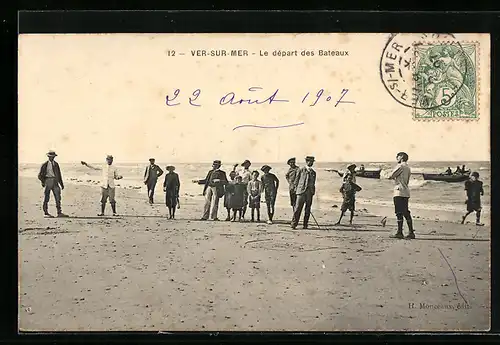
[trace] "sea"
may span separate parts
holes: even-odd
[[[490,211],[490,187],[491,175],[490,162],[409,162],[412,172],[409,186],[411,191],[410,208],[413,214],[425,219],[456,221],[457,217],[465,211],[465,199],[464,182],[453,183],[423,180],[422,173],[437,173],[444,172],[450,166],[454,172],[457,165],[465,164],[467,169],[478,172],[484,184],[485,194],[482,200],[483,214],[488,215]],[[393,204],[392,197],[393,181],[387,179],[396,163],[392,162],[364,162],[357,165],[364,164],[366,169],[382,169],[381,179],[357,178],[357,184],[363,188],[356,196],[357,208],[375,214],[391,217]],[[336,173],[327,170],[334,169],[345,171],[347,163],[323,162],[316,162],[314,168],[317,173],[316,194],[313,206],[313,210],[327,211],[340,206],[342,199],[339,189],[341,184],[341,177]],[[192,180],[204,178],[211,167],[211,163],[176,163],[175,167],[181,181],[181,197],[203,198],[202,193],[203,186],[193,183]],[[122,164],[118,162],[114,164],[124,178],[116,182],[118,188],[135,189],[146,195],[146,188],[143,182],[144,169],[148,163],[132,163]],[[91,170],[79,163],[60,163],[64,180],[68,183],[94,186],[98,187],[100,175],[99,171]],[[288,165],[281,163],[253,163],[251,169],[259,169],[264,164],[270,165],[274,174],[279,178],[280,182],[279,192],[276,207],[289,207],[288,187],[285,175],[288,169]],[[19,164],[19,176],[36,177],[39,170],[41,164]],[[225,164],[221,169],[229,173],[235,164]],[[161,192],[162,177],[160,179],[157,194]],[[164,170],[166,163],[157,162]],[[89,163],[98,165],[103,163]]]

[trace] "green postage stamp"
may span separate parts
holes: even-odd
[[[414,75],[413,82],[414,100],[413,115],[414,119],[466,119],[473,120],[479,118],[478,61],[478,43],[474,42],[443,42],[429,43],[414,43]]]

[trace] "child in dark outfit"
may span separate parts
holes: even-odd
[[[358,185],[353,182],[352,174],[346,175],[346,181],[341,185],[340,191],[343,196],[343,202],[341,208],[341,213],[340,217],[338,221],[335,225],[339,225],[346,211],[349,210],[350,212],[350,219],[349,224],[352,224],[355,208],[355,196],[356,192],[363,190]]]
[[[466,219],[468,215],[475,211],[476,213],[476,225],[481,226],[485,225],[480,222],[481,208],[481,196],[484,195],[483,182],[479,180],[479,175],[477,172],[473,172],[469,180],[465,182],[465,189],[467,198],[466,202],[467,208],[467,212],[462,218],[461,224],[464,224]]]
[[[238,221],[241,221],[243,209],[245,205],[245,201],[246,193],[247,186],[242,182],[242,176],[236,176],[235,183],[230,185],[230,189],[231,195],[229,205],[233,212],[232,222],[236,222],[236,215],[238,212]]]
[[[230,221],[231,219],[231,199],[233,191],[232,185],[235,183],[236,172],[233,168],[233,172],[232,170],[229,175],[230,179],[229,183],[226,186],[224,198],[224,207],[226,208],[227,212],[227,216],[226,221]]]

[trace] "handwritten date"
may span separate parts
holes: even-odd
[[[271,94],[264,92],[262,87],[255,86],[248,89],[249,93],[251,93],[251,97],[240,97],[233,91],[227,93],[218,100],[219,105],[223,106],[234,105],[241,105],[245,104],[250,105],[255,105],[281,103],[287,103],[291,101],[278,96],[280,89],[277,89]],[[329,102],[333,103],[335,108],[342,103],[356,103],[353,101],[349,101],[344,99],[349,91],[350,90],[345,88],[340,91],[340,95],[327,94],[324,89],[320,89],[316,92],[311,93],[310,91],[305,93],[300,102],[304,104],[309,104],[309,106],[313,107],[320,103]],[[172,95],[167,95],[165,99],[166,105],[171,107],[181,105],[180,99],[181,91],[180,89],[175,89]],[[202,90],[196,88],[187,98],[188,104],[196,107],[200,107],[201,97]]]

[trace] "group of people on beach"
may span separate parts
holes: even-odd
[[[234,165],[228,179],[226,173],[220,169],[222,162],[218,160],[213,161],[212,168],[203,180],[193,180],[194,183],[204,185],[203,194],[205,198],[204,212],[201,220],[218,220],[218,210],[220,199],[223,198],[224,207],[227,211],[226,221],[243,221],[249,207],[251,211],[251,222],[260,222],[260,207],[262,194],[264,194],[265,201],[267,208],[268,224],[273,224],[276,200],[280,182],[276,175],[271,173],[272,167],[268,165],[263,165],[260,170],[262,174],[257,170],[249,171],[252,164],[247,158],[241,165],[241,169],[237,170],[238,164]],[[292,228],[296,227],[305,205],[303,226],[307,229],[312,204],[312,200],[315,193],[316,173],[312,167],[316,158],[312,156],[306,156],[305,161],[305,167],[299,168],[296,164],[296,158],[290,158],[287,162],[289,169],[286,175],[290,193],[290,203],[294,210],[292,222]]]
[[[204,186],[203,193],[205,200],[203,213],[201,220],[218,220],[218,209],[221,198],[227,213],[226,221],[241,221],[245,219],[247,208],[251,209],[251,222],[261,222],[260,211],[261,197],[263,193],[267,208],[268,224],[273,224],[277,194],[280,182],[277,176],[271,172],[272,167],[264,164],[260,169],[262,176],[258,170],[249,171],[252,164],[247,158],[241,165],[241,169],[236,170],[239,164],[234,165],[228,179],[226,173],[220,169],[222,164],[220,160],[214,160],[211,169],[204,179],[191,181]],[[285,175],[288,185],[290,202],[293,212],[291,227],[296,229],[304,209],[303,228],[308,228],[313,198],[316,192],[316,173],[313,167],[315,160],[314,156],[306,156],[304,166],[300,167],[296,164],[296,158],[290,158],[287,162],[289,169]],[[415,234],[409,204],[410,193],[409,184],[411,170],[407,163],[409,158],[405,152],[400,152],[396,155],[397,165],[388,178],[394,181],[393,200],[397,223],[397,231],[393,238],[415,239]],[[47,153],[48,160],[42,164],[38,176],[44,190],[43,212],[46,218],[54,217],[47,211],[51,192],[54,195],[58,217],[68,217],[61,209],[61,191],[64,187],[61,170],[55,159],[57,155],[53,150]],[[114,181],[123,178],[113,164],[114,156],[108,155],[103,166],[93,166],[81,160],[81,164],[91,169],[101,171],[101,211],[97,216],[104,216],[106,205],[109,199],[113,216],[117,216]],[[342,184],[339,191],[343,197],[340,216],[336,225],[340,223],[346,212],[350,211],[350,224],[352,224],[355,208],[355,195],[363,189],[356,183],[356,164],[350,164],[342,178]],[[473,172],[465,184],[467,212],[462,218],[462,225],[469,214],[476,212],[476,225],[480,225],[481,205],[481,196],[484,195],[483,185],[477,172]],[[180,206],[179,200],[180,180],[174,166],[169,165],[164,178],[163,189],[165,193],[165,202],[169,212],[169,219],[175,219],[175,212]],[[153,204],[155,189],[158,180],[164,173],[151,157],[144,173],[144,183],[147,187],[149,204]],[[409,230],[407,237],[403,236],[403,228],[405,219]],[[381,222],[384,227],[388,217],[384,217]]]

